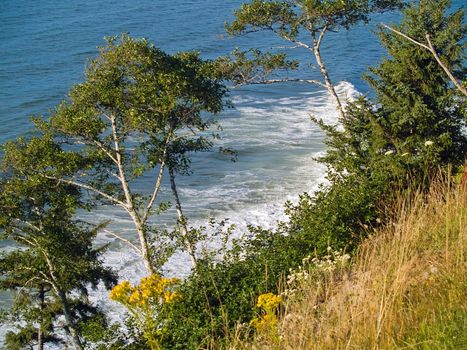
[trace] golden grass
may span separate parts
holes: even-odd
[[[337,269],[303,283],[296,294],[286,302],[284,313],[279,323],[279,341],[260,334],[252,341],[233,340],[229,349],[333,349],[467,349],[467,283],[466,276],[467,192],[459,187],[451,188],[447,179],[437,179],[428,194],[415,193],[401,196],[391,210],[393,220],[382,229],[375,232],[362,244],[350,268]]]

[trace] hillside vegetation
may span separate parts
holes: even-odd
[[[395,205],[387,208],[388,214],[393,217],[385,226],[372,233],[361,245],[351,264],[331,253],[328,258],[305,264],[299,279],[293,282],[295,290],[291,297],[285,299],[277,328],[261,328],[253,342],[234,342],[231,349],[462,349],[467,343],[465,324],[467,309],[465,298],[467,291],[466,241],[467,237],[467,192],[459,186],[451,187],[447,179],[436,179],[427,193],[414,192],[400,195]]]

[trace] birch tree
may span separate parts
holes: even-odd
[[[60,104],[46,123],[38,120],[37,125],[45,133],[52,134],[56,142],[82,161],[83,166],[77,166],[74,172],[60,177],[42,170],[43,175],[58,182],[74,186],[87,193],[91,200],[118,207],[126,213],[133,224],[137,244],[113,232],[108,232],[131,246],[140,255],[148,273],[152,274],[164,260],[163,245],[151,244],[161,238],[153,236],[160,231],[151,224],[150,218],[160,209],[160,192],[172,145],[180,140],[206,130],[211,124],[206,115],[219,113],[223,108],[223,101],[226,91],[220,80],[215,77],[210,65],[201,59],[196,51],[168,55],[146,40],[133,39],[124,34],[120,39],[110,38],[106,47],[101,48],[99,56],[90,62],[84,82],[73,87],[67,100]],[[143,190],[137,189],[136,182],[143,177],[151,179],[151,184]],[[185,239],[185,245],[190,254],[190,244]],[[183,221],[179,214],[179,223]]]
[[[342,103],[337,94],[321,53],[321,47],[327,33],[347,29],[360,22],[369,23],[371,14],[397,8],[401,2],[397,0],[300,0],[282,1],[254,0],[249,3],[245,3],[234,13],[235,17],[234,21],[226,25],[227,32],[232,35],[240,35],[262,31],[268,31],[289,43],[293,47],[307,50],[314,58],[323,80],[295,79],[268,79],[268,74],[277,69],[297,69],[298,61],[287,61],[284,54],[261,53],[254,50],[252,59],[237,51],[233,56],[222,61],[224,68],[236,77],[236,83],[261,83],[266,84],[286,82],[294,82],[314,84],[326,88],[333,100],[340,118],[345,118]],[[247,70],[241,69],[250,66]]]

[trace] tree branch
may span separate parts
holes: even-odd
[[[325,33],[327,30],[327,24],[325,24],[319,35],[318,39],[315,46],[319,49]]]
[[[123,166],[119,140],[117,130],[116,120],[115,116],[111,116],[111,123],[112,135],[115,147],[114,149],[116,154],[116,164],[118,168],[121,183],[125,196],[127,202],[125,207],[131,216],[135,215],[132,197],[128,182],[125,175],[125,171]]]
[[[382,26],[387,29],[388,29],[393,32],[415,44],[424,48],[430,51],[432,50],[426,45],[417,41],[416,40],[401,32],[383,23],[382,22]]]
[[[29,222],[21,220],[22,219],[15,218],[12,220],[19,222],[17,223],[22,224],[28,226],[36,231],[40,232],[41,231],[40,227],[37,226]],[[21,231],[23,230],[23,227],[19,226],[15,226],[13,223],[13,228],[15,228]]]
[[[300,79],[296,78],[298,79],[271,79],[259,81],[249,81],[239,84],[237,84],[237,86],[248,85],[265,85],[281,83],[294,82],[313,84],[317,85],[321,87],[326,88],[326,85],[319,81],[318,80]]]
[[[116,164],[117,164],[117,160],[111,153],[104,145],[103,143],[97,140],[93,140],[93,143],[100,149]]]
[[[35,247],[39,248],[38,244],[37,246],[37,242],[38,241],[34,242],[21,235],[19,235],[16,237],[30,245],[31,247]]]
[[[437,62],[440,66],[445,72],[456,87],[464,96],[467,96],[467,90],[462,85],[453,75],[446,65],[442,62],[431,42],[429,34],[426,34],[426,37],[428,45],[426,45],[418,41],[399,31],[383,23],[382,22],[382,26],[387,29],[402,37],[415,44],[431,52]]]
[[[464,94],[464,96],[467,96],[467,89],[464,88],[453,75],[449,69],[447,67],[441,60],[431,42],[429,34],[426,34],[426,38],[431,52],[438,63],[448,76],[453,83],[457,88],[458,90]]]
[[[167,140],[164,149],[160,167],[159,173],[157,177],[156,182],[154,186],[154,190],[152,195],[147,205],[141,221],[142,221],[143,224],[147,221],[150,211],[157,197],[160,188],[162,183],[162,181],[165,165],[165,161],[167,150],[168,142],[168,138]]]
[[[269,29],[274,32],[277,35],[288,41],[289,41],[310,51],[313,51],[313,48],[310,46],[296,39],[292,38],[285,34],[280,32],[272,27]]]
[[[142,254],[141,250],[130,241],[120,236],[109,230],[105,229],[103,229],[103,233],[104,232],[120,240],[128,245],[134,249],[138,252],[138,254],[142,255]]]
[[[51,176],[43,175],[45,178],[58,181],[61,182],[88,190],[97,194],[120,206],[126,210],[128,210],[127,205],[123,202],[108,194],[90,185],[86,184],[76,181],[59,178]]]
[[[35,280],[43,281],[42,280],[42,279],[36,276],[35,276],[31,278],[25,282],[23,286],[22,285],[20,289],[19,290],[20,293],[21,291],[27,289],[29,284],[33,282]],[[30,270],[32,270],[31,268]]]

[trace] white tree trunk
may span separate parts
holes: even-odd
[[[40,316],[38,332],[38,350],[43,350],[44,348],[44,344],[43,323],[43,314],[45,307],[45,294],[44,287],[41,287],[39,292],[40,306],[40,312],[41,312]]]
[[[196,249],[190,241],[188,237],[188,229],[186,223],[186,219],[183,214],[181,203],[179,198],[177,189],[175,181],[175,176],[172,168],[169,166],[169,175],[171,186],[172,191],[175,199],[175,203],[178,219],[179,227],[183,237],[185,243],[185,247],[190,257],[193,267],[196,267],[197,261],[195,253]]]
[[[118,135],[115,116],[111,116],[110,120],[111,122],[112,134],[114,143],[115,157],[118,170],[118,174],[124,194],[126,202],[126,209],[133,221],[135,225],[141,248],[142,259],[146,269],[149,274],[153,274],[154,270],[151,263],[151,259],[150,248],[146,234],[148,234],[144,227],[145,226],[140,217],[135,207],[133,198],[126,175],[120,149],[120,141]]]
[[[320,50],[320,40],[317,44],[314,40],[313,50],[315,57],[321,73],[325,81],[326,86],[328,91],[336,106],[336,109],[342,121],[345,117],[343,107],[339,98],[332,83],[326,68],[322,60]]]

